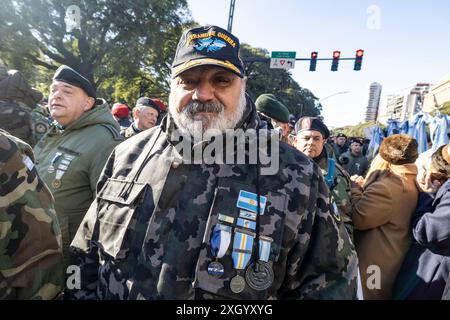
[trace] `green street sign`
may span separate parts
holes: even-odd
[[[271,54],[271,58],[275,58],[280,59],[278,58],[291,59],[295,59],[296,57],[296,52],[272,52]]]

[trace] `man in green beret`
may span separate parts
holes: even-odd
[[[280,131],[281,141],[285,142],[290,144],[289,140],[289,136],[291,131],[289,125],[290,118],[290,114],[288,108],[283,104],[272,94],[261,94],[255,102],[256,108],[261,117],[266,119],[266,121],[270,121],[269,128],[271,124],[271,126],[275,129]]]

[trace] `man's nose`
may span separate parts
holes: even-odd
[[[214,88],[209,82],[205,81],[204,81],[197,86],[192,97],[193,100],[196,100],[201,102],[205,102],[213,100],[214,96]]]
[[[59,90],[57,91],[56,91],[50,94],[49,97],[49,102],[60,98],[60,94]]]

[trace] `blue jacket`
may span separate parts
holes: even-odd
[[[397,299],[441,299],[450,270],[450,178],[438,191],[436,195],[425,193],[420,193],[418,206],[415,214],[412,219],[412,231],[415,242],[412,245],[405,259],[398,276],[394,296]]]

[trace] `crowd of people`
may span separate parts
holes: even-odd
[[[92,83],[71,67],[62,65],[54,74],[47,103],[48,113],[35,118],[35,126],[23,126],[27,105],[35,103],[43,97],[17,79],[17,74],[0,70],[0,92],[4,81],[10,81],[0,96],[1,131],[0,138],[0,299],[370,299],[450,299],[450,179],[450,144],[444,144],[426,156],[426,165],[418,165],[418,145],[416,139],[404,134],[394,134],[384,139],[375,158],[366,158],[367,140],[360,137],[347,138],[343,133],[332,133],[319,117],[304,116],[296,121],[282,102],[272,93],[261,94],[254,102],[246,93],[246,79],[239,53],[239,39],[224,29],[214,26],[193,27],[181,35],[172,66],[170,93],[167,105],[157,98],[138,97],[133,108],[122,102],[109,104],[99,97]],[[245,132],[233,139],[232,148],[214,148],[214,158],[239,158],[239,150],[244,149],[247,161],[220,162],[206,158],[190,161],[191,155],[211,150],[218,138],[227,136],[227,130]],[[264,156],[277,159],[277,173],[264,174]],[[14,83],[20,83],[21,96],[11,95]],[[176,136],[182,136],[184,148],[180,148]],[[256,161],[249,160],[256,149]],[[256,131],[256,143],[250,136]]]

